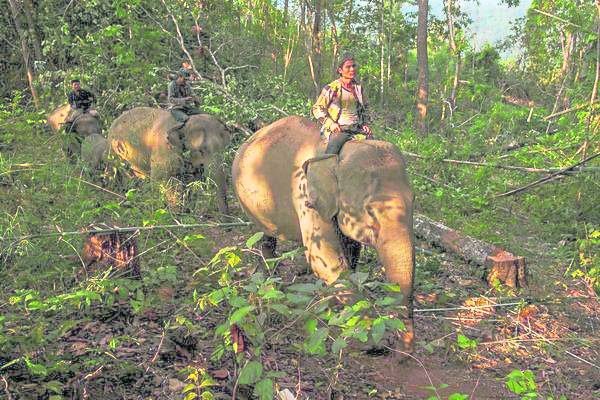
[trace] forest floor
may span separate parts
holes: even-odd
[[[600,398],[600,306],[597,296],[581,277],[568,273],[570,260],[554,257],[552,250],[569,243],[535,241],[535,226],[528,226],[522,240],[528,249],[529,284],[525,289],[488,288],[481,269],[418,241],[415,299],[415,351],[410,358],[401,360],[394,352],[371,356],[354,340],[339,356],[328,349],[321,355],[306,354],[302,344],[307,340],[303,321],[273,313],[263,316],[264,332],[243,332],[244,356],[223,348],[223,338],[214,331],[233,314],[226,301],[201,309],[197,298],[216,287],[223,275],[211,270],[213,256],[224,248],[237,248],[242,259],[230,276],[246,282],[262,261],[247,245],[253,227],[197,229],[202,235],[197,244],[179,231],[143,232],[138,236],[142,281],[121,279],[117,274],[82,275],[79,254],[84,237],[27,240],[27,244],[4,250],[0,265],[0,345],[6,351],[0,352],[0,399],[191,399],[209,389],[214,398],[254,399],[251,385],[237,385],[240,369],[249,358],[258,359],[279,392],[286,390],[296,399],[465,399],[505,399],[516,398],[589,399]],[[149,225],[175,221],[214,222],[218,217],[179,216],[156,206],[156,193],[137,187],[141,197],[115,201],[115,195],[86,180],[85,175],[61,170],[67,162],[62,157],[47,158],[33,149],[24,157],[4,158],[0,178],[2,206],[11,224],[2,229],[3,241],[19,232],[42,232],[80,228],[91,222],[117,222],[121,227],[140,223],[141,217],[154,216]],[[267,272],[279,278],[278,288],[285,292],[287,285],[317,281],[300,256],[283,260]],[[369,250],[362,253],[359,269],[369,274],[369,280],[383,280],[374,252]],[[39,147],[56,153],[58,144],[45,138]],[[175,266],[176,277],[157,274],[165,266]],[[233,217],[245,219],[232,197]],[[293,250],[295,245],[283,242],[280,253]],[[260,338],[260,355],[255,354],[256,338]]]

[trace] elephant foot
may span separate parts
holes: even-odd
[[[275,252],[277,244],[277,238],[265,235],[264,236],[261,242],[261,250],[263,258],[268,259],[275,258],[276,256],[276,252]]]

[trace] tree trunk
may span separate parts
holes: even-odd
[[[327,10],[328,12],[331,23],[331,32],[333,44],[332,56],[332,60],[331,71],[335,71],[337,62],[337,58],[339,50],[339,43],[338,36],[337,27],[334,16],[333,9],[330,4]]]
[[[454,22],[453,18],[452,5],[452,0],[446,0],[446,12],[449,36],[449,46],[452,53],[456,57],[454,75],[452,87],[450,96],[448,100],[450,104],[450,115],[452,115],[456,107],[456,100],[459,82],[460,82],[460,76],[462,61],[460,52],[457,47],[455,39]]]
[[[289,0],[285,0],[284,3],[284,19],[287,24],[288,21],[289,3]]]
[[[316,0],[315,6],[314,20],[312,34],[312,45],[313,63],[314,73],[313,80],[315,88],[315,96],[318,96],[321,88],[321,84],[320,80],[321,76],[321,66],[322,60],[321,43],[322,13],[324,0]]]
[[[417,38],[417,51],[418,73],[417,107],[416,121],[416,125],[421,134],[427,134],[428,127],[427,126],[428,89],[428,66],[427,43],[427,38],[428,0],[418,0],[418,15]]]
[[[24,64],[27,75],[29,85],[32,96],[36,109],[40,109],[40,104],[38,95],[34,85],[34,76],[32,68],[30,64],[30,60],[29,47],[27,41],[27,37],[26,33],[21,25],[19,18],[19,10],[16,3],[16,0],[9,0],[11,10],[16,31],[20,39],[21,45],[22,55],[24,60]]]
[[[596,4],[598,12],[597,30],[596,45],[596,59],[595,78],[591,95],[590,100],[590,113],[588,117],[586,122],[588,130],[592,119],[592,108],[596,100],[598,94],[598,90],[600,78],[600,1],[597,1]]]
[[[385,5],[384,0],[380,0],[380,28],[379,32],[380,50],[380,105],[383,109],[384,101],[384,90],[385,68],[385,35],[384,30],[385,26],[384,22],[385,22],[384,16],[385,10]]]
[[[26,10],[24,14],[26,18],[33,47],[35,60],[40,61],[43,59],[43,55],[41,47],[41,42],[38,34],[36,28],[37,25],[34,19],[36,14],[34,6],[32,0],[25,0],[24,3]]]
[[[346,17],[344,29],[344,34],[349,34],[351,29],[351,25],[353,13],[353,5],[354,1],[353,0],[349,0],[349,3],[347,7],[348,11],[348,13]]]
[[[455,254],[468,261],[487,268],[487,281],[491,285],[497,280],[511,287],[517,287],[526,285],[526,268],[525,259],[514,255],[496,246],[468,236],[445,226],[422,215],[415,215],[414,220],[415,235],[431,243]]]

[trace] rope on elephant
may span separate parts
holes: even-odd
[[[202,228],[229,227],[250,226],[251,222],[241,221],[242,222],[220,223],[185,224],[159,225],[136,227],[116,227],[96,229],[89,229],[77,231],[61,232],[52,232],[29,235],[7,239],[3,239],[7,241],[10,240],[13,244],[25,240],[26,240],[44,237],[60,237],[80,235],[104,233],[121,233],[141,231],[163,230],[172,229],[181,229]]]

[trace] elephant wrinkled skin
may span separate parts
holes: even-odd
[[[226,197],[226,179],[223,160],[224,151],[230,142],[230,136],[226,126],[214,116],[203,114],[191,116],[182,129],[183,144],[180,139],[179,130],[173,130],[178,124],[169,111],[148,107],[138,107],[124,113],[111,124],[108,136],[113,151],[122,159],[128,162],[137,176],[142,178],[149,177],[156,180],[164,180],[184,172],[199,175],[205,166],[214,172],[214,179],[217,185],[219,212],[228,213]],[[184,150],[189,153],[189,165],[185,164],[183,154]],[[194,171],[182,171],[189,167]]]
[[[395,145],[381,141],[352,141],[345,144],[339,156],[323,154],[324,148],[317,125],[303,117],[286,117],[258,131],[241,146],[233,164],[233,183],[236,194],[242,207],[251,220],[269,237],[267,241],[273,247],[276,238],[299,241],[306,247],[306,257],[316,275],[329,284],[335,282],[342,272],[355,263],[360,251],[360,244],[372,246],[376,249],[388,279],[400,286],[402,294],[402,316],[408,331],[403,334],[404,349],[411,352],[413,343],[412,298],[414,274],[413,193],[407,178],[404,160]]]
[[[88,113],[85,113],[75,119],[72,125],[70,134],[72,134],[71,139],[67,145],[66,152],[69,157],[80,156],[92,167],[97,167],[99,164],[98,160],[103,160],[108,151],[108,141],[100,135],[102,131],[100,122],[98,118]],[[69,103],[56,108],[47,118],[47,123],[54,133],[59,132],[66,120],[71,110]],[[93,150],[93,154],[88,152],[89,148]]]

